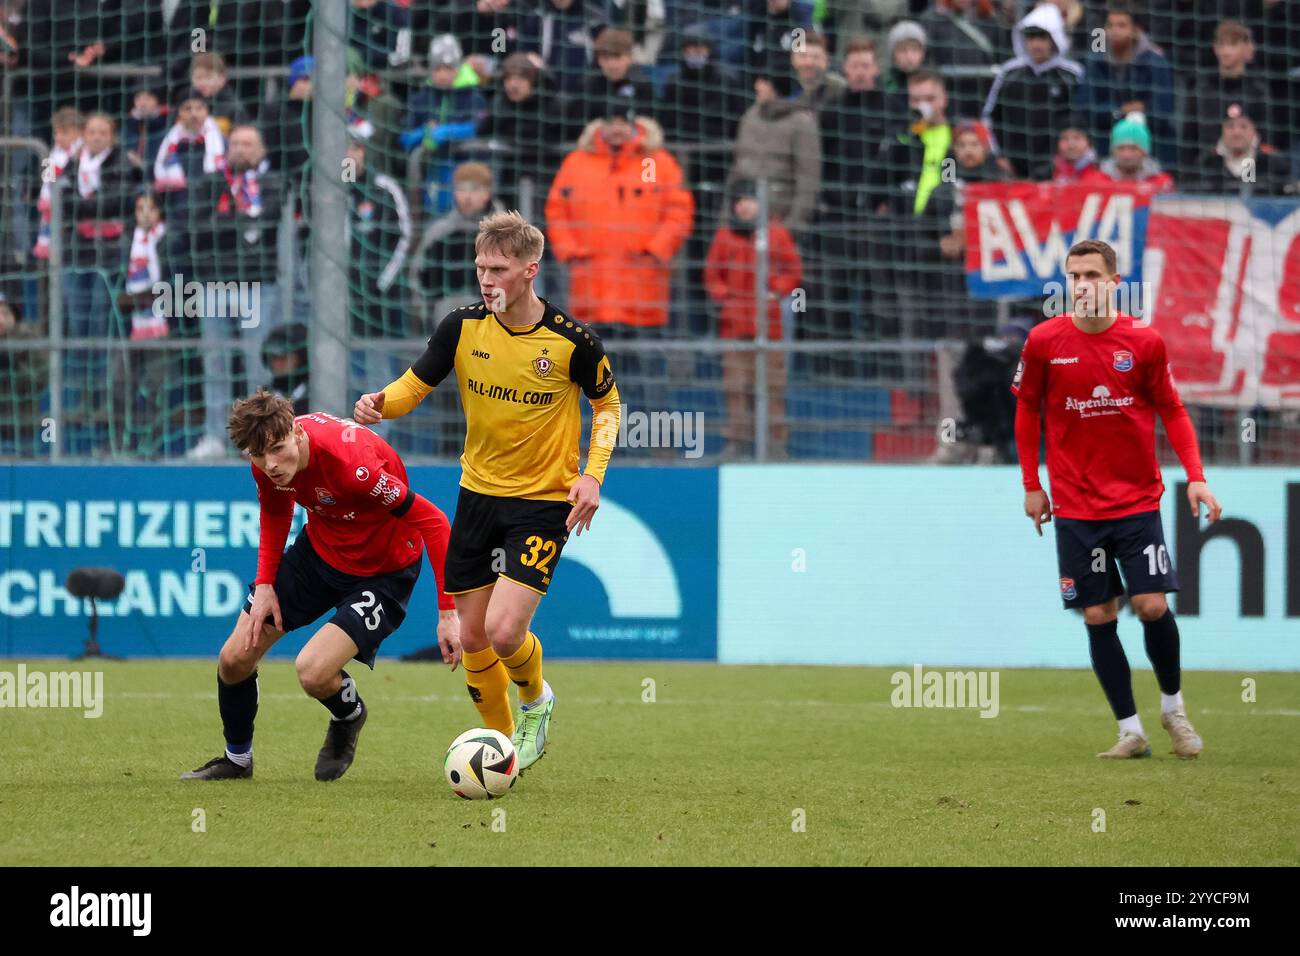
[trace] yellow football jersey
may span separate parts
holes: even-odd
[[[530,328],[509,329],[482,302],[453,310],[438,324],[425,352],[399,380],[385,388],[384,418],[405,415],[454,369],[468,426],[462,459],[462,487],[487,495],[546,500],[565,500],[579,474],[580,390],[591,400],[594,412],[587,472],[601,482],[618,429],[619,400],[609,360],[598,337],[589,328],[543,299],[544,317]]]

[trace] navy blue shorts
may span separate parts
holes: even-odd
[[[1177,577],[1164,540],[1160,512],[1153,511],[1110,520],[1088,520],[1054,517],[1061,595],[1066,609],[1100,605],[1121,594],[1165,593],[1179,590]]]
[[[285,633],[310,624],[331,609],[336,611],[329,621],[347,633],[358,647],[355,659],[373,669],[377,652],[382,641],[400,626],[406,615],[406,608],[420,572],[421,559],[394,572],[368,577],[349,575],[334,568],[318,555],[304,530],[282,557],[274,585]],[[251,611],[254,586],[250,584],[243,611]]]

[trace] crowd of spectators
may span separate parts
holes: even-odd
[[[1262,196],[1295,194],[1300,173],[1296,79],[1300,61],[1300,14],[1285,0],[1168,0],[1143,6],[1118,0],[659,0],[349,0],[345,96],[348,286],[353,336],[371,339],[423,336],[451,303],[473,295],[472,240],[476,219],[489,209],[524,206],[545,229],[552,272],[542,286],[607,337],[671,335],[754,337],[757,183],[768,185],[768,338],[939,336],[993,331],[992,310],[963,295],[963,197],[967,183],[1022,179],[1044,182],[1136,182],[1152,190]],[[109,367],[105,349],[69,349],[64,374],[88,409],[123,403],[143,421],[160,413],[162,389],[184,387],[199,413],[187,450],[198,456],[223,453],[223,411],[234,392],[269,382],[298,349],[268,350],[268,335],[309,322],[301,264],[308,229],[314,75],[307,0],[0,0],[0,52],[11,132],[49,144],[45,168],[14,158],[5,194],[4,273],[30,271],[49,257],[52,204],[60,207],[64,336],[199,339],[225,346]],[[160,317],[147,300],[152,283],[175,276],[205,284],[199,299]],[[723,363],[729,393],[753,380],[753,352]],[[369,384],[389,376],[365,349],[354,357],[354,373]],[[730,413],[739,442],[754,410],[737,403]],[[783,358],[767,369],[775,395],[787,376]],[[15,312],[10,329],[37,319],[33,301]],[[223,283],[256,285],[255,303]],[[299,267],[286,280],[285,255],[297,252]],[[105,70],[119,63],[153,70]]]

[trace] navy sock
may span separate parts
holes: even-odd
[[[219,707],[227,749],[236,754],[247,753],[251,748],[254,730],[254,722],[258,707],[259,690],[256,669],[251,676],[238,683],[227,684],[218,677],[218,695]]]
[[[1146,652],[1155,672],[1160,689],[1165,695],[1173,695],[1180,691],[1181,682],[1180,659],[1180,641],[1178,627],[1172,610],[1167,610],[1165,614],[1156,621],[1143,621]]]
[[[328,709],[335,720],[344,720],[351,719],[359,715],[362,701],[356,689],[355,683],[346,671],[342,671],[342,685],[336,693],[326,698],[321,699],[321,703]]]
[[[1131,683],[1131,671],[1117,632],[1117,620],[1098,625],[1086,625],[1089,634],[1091,659],[1094,671],[1117,720],[1122,720],[1137,714]]]

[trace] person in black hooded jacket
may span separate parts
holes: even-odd
[[[519,208],[521,179],[531,178],[535,211],[540,209],[554,173],[567,150],[563,140],[564,128],[558,105],[552,96],[538,87],[539,71],[528,54],[516,53],[505,58],[500,71],[500,88],[492,98],[490,109],[478,125],[477,137],[487,140],[498,140],[511,150],[498,155],[498,195],[509,208]]]
[[[739,76],[714,62],[712,41],[705,35],[688,33],[682,37],[680,66],[667,82],[664,95],[660,100],[665,138],[672,143],[714,143],[733,138],[740,117],[748,105],[739,85]],[[727,156],[720,153],[693,153],[687,174],[691,183],[710,182],[721,183],[726,179]]]

